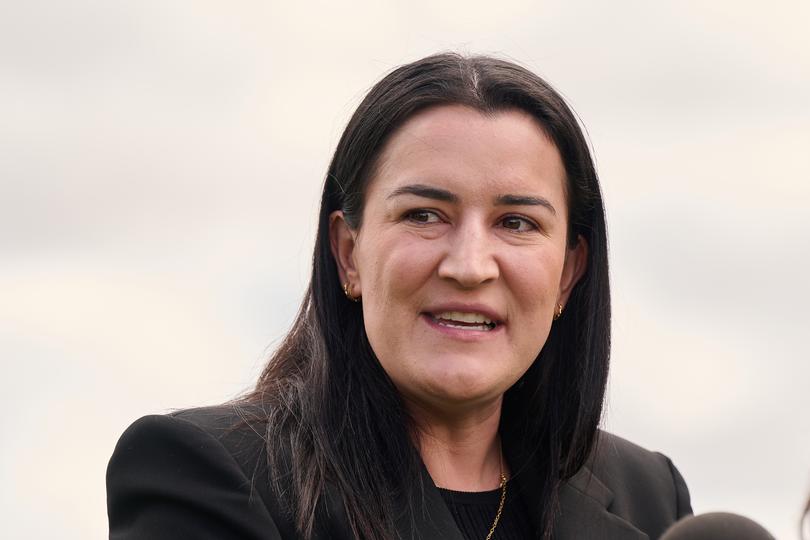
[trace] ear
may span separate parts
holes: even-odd
[[[567,250],[560,283],[558,302],[564,307],[567,302],[571,292],[576,284],[583,276],[587,268],[588,248],[587,241],[579,234],[577,238],[577,243],[575,247]]]
[[[356,243],[356,232],[349,227],[345,219],[342,211],[335,211],[330,214],[329,228],[330,246],[338,271],[341,284],[349,283],[351,287],[352,295],[357,296],[362,294],[359,276],[354,259],[354,250]]]

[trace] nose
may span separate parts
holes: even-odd
[[[438,268],[438,277],[455,281],[463,288],[473,288],[484,283],[497,279],[500,271],[496,257],[494,240],[488,233],[488,227],[484,224],[469,223],[455,229],[454,233],[448,237],[448,246]]]

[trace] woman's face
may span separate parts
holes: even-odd
[[[584,271],[587,247],[580,237],[576,249],[566,249],[567,212],[564,167],[558,152],[533,117],[516,109],[487,115],[460,105],[433,107],[414,116],[393,134],[382,152],[376,173],[367,186],[361,227],[357,230],[348,229],[341,212],[332,213],[331,230],[332,245],[344,282],[349,280],[354,296],[362,295],[362,309],[369,342],[384,369],[407,401],[440,410],[495,401],[526,372],[545,343],[558,302],[564,306],[571,288]]]

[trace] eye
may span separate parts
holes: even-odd
[[[518,216],[506,216],[501,221],[501,225],[506,229],[517,232],[528,232],[540,229],[534,222],[526,218]]]
[[[439,215],[433,211],[422,209],[415,210],[412,210],[406,213],[404,217],[408,220],[417,223],[422,224],[437,223],[441,221]]]

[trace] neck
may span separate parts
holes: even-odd
[[[424,408],[413,406],[409,408],[416,425],[417,446],[422,459],[435,484],[439,487],[459,491],[488,491],[500,487],[500,473],[506,472],[501,453],[500,438],[498,432],[501,408],[501,398],[495,402],[475,409],[451,414],[435,414]]]

